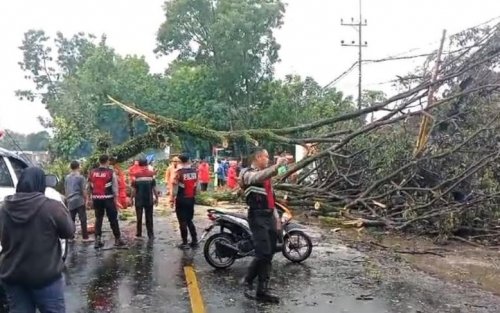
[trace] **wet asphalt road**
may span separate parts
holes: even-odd
[[[238,260],[230,269],[215,272],[204,260],[202,249],[182,251],[174,247],[180,242],[175,218],[171,215],[165,217],[155,216],[155,242],[133,240],[134,226],[122,221],[123,235],[129,239],[129,249],[113,249],[111,236],[107,240],[105,249],[96,252],[91,244],[74,243],[70,248],[65,275],[67,312],[118,312],[125,313],[146,312],[150,313],[161,312],[174,313],[192,312],[183,270],[184,265],[193,263],[207,312],[212,313],[288,312],[315,313],[337,313],[432,312],[428,308],[407,284],[392,284],[381,287],[374,284],[380,278],[361,253],[334,241],[327,240],[319,233],[312,230],[311,234],[316,244],[311,257],[303,264],[292,264],[281,255],[276,255],[273,270],[272,286],[275,292],[281,296],[283,301],[280,305],[261,305],[245,298],[238,282],[245,272],[249,259]],[[204,210],[198,209],[196,223],[200,233],[208,223]],[[433,302],[435,296],[429,296]]]

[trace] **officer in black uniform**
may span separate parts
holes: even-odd
[[[242,170],[239,179],[240,185],[244,191],[246,202],[249,208],[248,213],[248,221],[252,233],[255,249],[255,256],[249,267],[248,272],[243,281],[245,287],[245,296],[254,299],[266,302],[278,303],[280,299],[276,296],[271,294],[268,287],[272,264],[272,259],[275,252],[278,238],[278,232],[282,230],[275,205],[274,193],[272,188],[271,177],[277,175],[279,166],[287,162],[286,158],[279,158],[276,165],[268,167],[269,159],[269,154],[264,148],[257,148],[252,157],[250,167]],[[253,281],[258,276],[258,284],[256,292],[253,291]]]

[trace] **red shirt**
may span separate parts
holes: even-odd
[[[198,172],[198,176],[201,183],[209,183],[210,181],[210,174],[209,167],[208,163],[202,163],[199,165]]]
[[[227,184],[230,189],[232,189],[236,188],[237,184],[237,180],[236,169],[234,166],[231,166],[228,170],[228,175]]]

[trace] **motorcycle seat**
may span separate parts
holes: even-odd
[[[217,211],[219,213],[226,215],[232,216],[237,218],[241,218],[242,219],[247,220],[247,216],[246,214],[238,213],[227,212]]]

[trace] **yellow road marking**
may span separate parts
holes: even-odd
[[[189,293],[192,311],[192,313],[206,313],[200,290],[198,284],[195,272],[193,266],[188,265],[184,267],[184,270],[187,286]]]

